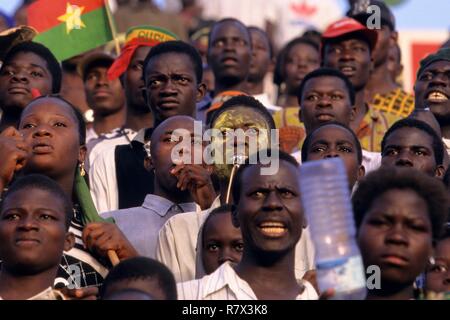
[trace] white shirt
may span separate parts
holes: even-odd
[[[273,113],[282,109],[280,106],[273,105],[271,102],[267,93],[263,93],[261,94],[253,95],[253,97],[263,104],[270,113],[273,114]]]
[[[92,139],[86,144],[87,150],[87,156],[88,160],[85,164],[85,169],[89,172],[90,168],[98,155],[104,152],[109,149],[114,149],[118,145],[122,145],[130,143],[133,138],[137,135],[137,132],[130,129],[125,129],[117,128],[110,132],[106,134],[102,134]]]
[[[177,284],[178,298],[180,300],[258,300],[250,285],[244,280],[239,277],[227,261],[219,267],[216,271],[200,279]],[[309,282],[300,280],[299,283],[304,289],[296,298],[296,300],[317,300],[318,298],[317,292]]]
[[[93,127],[92,127],[86,130],[86,144],[90,142],[92,140],[98,138],[98,134],[95,131]]]
[[[442,138],[442,140],[444,144],[445,149],[450,156],[450,139]]]
[[[381,165],[381,153],[375,152],[371,152],[364,150],[362,150],[362,165],[363,165],[365,169],[365,173],[367,174],[368,172],[377,170]],[[301,151],[297,151],[291,154],[297,161],[300,165],[302,162]]]
[[[95,158],[88,172],[89,172],[90,190],[93,201],[99,213],[117,210],[119,209],[119,199],[117,181],[115,155],[115,146],[110,148],[102,148],[101,152]],[[133,140],[144,141],[145,129],[142,129],[135,135]]]
[[[196,273],[196,254],[197,240],[200,229],[209,212],[220,204],[218,197],[212,207],[207,210],[199,212],[193,212],[178,214],[169,219],[160,230],[156,250],[156,259],[163,263],[171,270],[174,275],[176,282],[183,282],[195,279]],[[314,269],[314,256],[315,252],[308,226],[303,231],[300,239],[296,246],[295,267],[296,278],[301,279],[307,270]]]

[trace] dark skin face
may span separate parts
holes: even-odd
[[[75,169],[78,163],[84,161],[86,151],[84,146],[80,146],[78,123],[75,115],[68,105],[58,99],[52,98],[44,98],[32,103],[26,108],[22,114],[19,126],[19,130],[23,135],[26,143],[30,146],[31,150],[27,163],[24,169],[27,173],[39,173],[47,175],[57,180],[65,176],[69,177],[74,175]]]
[[[210,40],[210,46],[208,52],[208,62],[214,73],[216,81],[235,84],[243,81],[247,78],[249,70],[251,55],[251,41],[248,32],[244,26],[235,22],[230,21],[221,23],[213,28]]]
[[[352,188],[357,181],[364,176],[365,171],[363,166],[358,161],[356,142],[355,141],[352,134],[347,130],[341,127],[334,125],[325,125],[316,131],[315,131],[311,139],[308,151],[308,161],[317,160],[336,157],[340,157],[344,162],[349,182],[350,188]]]
[[[144,99],[143,92],[145,88],[144,82],[142,78],[142,72],[144,60],[151,48],[146,46],[141,46],[136,49],[125,74],[124,86],[127,103],[127,107],[132,108],[137,111],[144,113],[150,112],[150,110],[146,104]]]
[[[348,89],[343,80],[339,78],[330,76],[323,76],[310,79],[305,84],[301,100],[300,120],[304,123],[307,132],[311,132],[318,127],[328,122],[335,121],[347,125],[353,120],[355,114],[355,110],[351,103]]]
[[[0,252],[3,262],[3,267],[10,273],[15,273],[19,275],[32,275],[43,272],[52,268],[56,268],[60,262],[63,250],[70,250],[74,243],[73,235],[66,230],[66,217],[63,201],[48,191],[34,188],[27,188],[15,192],[4,201],[0,217]]]
[[[270,46],[269,41],[267,35],[260,30],[251,28],[249,29],[251,37],[252,49],[252,54],[248,79],[249,82],[256,82],[263,81],[264,77],[272,66],[273,66],[273,62],[270,55]]]
[[[178,178],[170,172],[175,168],[178,163],[176,160],[172,159],[172,151],[179,143],[185,139],[191,139],[191,156],[193,157],[194,148],[201,148],[202,137],[194,137],[194,123],[192,118],[179,116],[171,119],[158,126],[154,133],[152,135],[152,164],[155,169],[155,174],[157,182],[165,191],[173,194],[182,192],[187,194],[187,191],[180,191],[177,187]],[[172,135],[176,129],[185,129],[190,133],[188,138],[184,136],[177,139],[173,139]],[[188,151],[183,149],[181,155]]]
[[[114,114],[120,111],[124,108],[125,98],[123,88],[118,78],[111,81],[107,77],[108,68],[101,66],[95,66],[86,71],[85,86],[86,98],[89,106],[93,109],[95,114],[105,115]]]
[[[343,40],[330,42],[325,45],[324,66],[335,68],[339,70],[347,76],[354,86],[356,91],[361,90],[368,82],[373,65],[371,57],[370,50],[368,43],[362,40],[356,38],[344,39]]]
[[[396,130],[387,137],[384,150],[382,150],[382,159],[381,164],[384,166],[399,166],[412,167],[425,173],[431,176],[435,176],[442,177],[444,173],[444,169],[442,165],[437,165],[433,149],[433,141],[432,137],[420,129],[414,128],[405,128],[407,127]]]
[[[446,61],[437,61],[427,66],[417,79],[414,87],[415,97],[415,104],[417,108],[422,108],[429,107],[441,126],[450,123],[450,103],[449,99],[450,95],[450,62]]]
[[[409,189],[390,189],[373,200],[373,204],[365,215],[358,231],[357,240],[365,266],[378,265],[381,270],[381,290],[394,292],[412,286],[415,279],[425,268],[428,260],[432,253],[432,229],[426,201],[414,191]]]
[[[298,88],[303,80],[306,74],[320,67],[320,58],[319,53],[316,49],[309,45],[300,43],[293,46],[286,54],[285,65],[283,70],[287,92],[291,95],[296,95]]]
[[[240,199],[237,205],[237,216],[233,216],[233,222],[236,227],[240,226],[245,245],[244,251],[251,251],[257,254],[283,254],[293,250],[301,235],[303,223],[303,211],[300,198],[297,167],[281,159],[279,169],[275,175],[260,175],[261,165],[252,165],[243,171],[242,180],[246,182],[241,185]]]
[[[427,269],[426,280],[426,287],[427,291],[440,292],[446,292],[450,291],[450,238],[446,238],[439,241],[436,246],[434,250],[434,257],[435,263],[429,265]]]
[[[146,95],[147,102],[155,116],[155,119],[160,122],[174,115],[185,115],[195,117],[196,107],[196,102],[200,102],[205,95],[206,89],[204,84],[198,83],[199,79],[197,80],[192,60],[187,55],[178,53],[167,53],[156,56],[150,60],[145,71]]]
[[[31,92],[33,88],[38,90],[43,95],[51,94],[52,90],[52,77],[48,68],[46,61],[36,54],[29,52],[19,52],[6,64],[1,68],[0,75],[0,103],[4,111],[19,116],[21,111],[33,100]]]
[[[203,264],[206,274],[209,274],[215,271],[219,266],[228,261],[233,265],[237,264],[241,259],[243,248],[243,242],[241,233],[239,229],[233,226],[230,212],[226,213],[219,213],[209,218],[206,225],[203,230],[202,259]]]

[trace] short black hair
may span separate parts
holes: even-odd
[[[224,23],[230,23],[228,22],[236,23],[242,26],[245,31],[247,34],[249,42],[248,46],[252,47],[251,38],[250,32],[245,24],[241,21],[235,18],[233,18],[227,17],[229,18],[224,18],[213,23],[211,27],[210,31],[208,35],[208,51],[209,51],[212,45],[212,41],[211,40],[214,29],[218,26]]]
[[[284,69],[285,63],[286,65],[287,56],[291,49],[295,46],[299,44],[304,44],[310,46],[317,51],[320,57],[319,46],[317,43],[310,39],[305,37],[297,37],[288,42],[281,50],[277,56],[275,68],[274,73],[274,77],[273,82],[277,85],[281,85],[285,78]]]
[[[260,161],[259,162],[260,157],[259,156],[261,153],[258,152],[255,158],[251,156],[246,160],[244,164],[242,164],[236,172],[233,183],[232,187],[232,191],[233,201],[236,206],[239,203],[242,183],[243,183],[242,179],[243,173],[249,166],[259,165]],[[278,153],[278,159],[281,163],[282,160],[287,162],[291,164],[296,167],[299,167],[299,164],[293,156],[281,150],[276,150]],[[270,158],[273,152],[272,149],[262,150],[262,154],[266,154]],[[256,159],[257,164],[250,164],[250,159]]]
[[[448,196],[445,188],[442,182],[419,171],[410,168],[388,167],[380,167],[382,168],[368,174],[359,183],[359,185],[352,198],[356,228],[359,229],[366,214],[370,209],[377,198],[384,193],[392,189],[411,190],[415,192],[427,203],[429,218],[431,222],[433,239],[438,239],[442,232],[447,215],[448,209]]]
[[[210,212],[206,218],[203,223],[203,228],[202,230],[205,230],[208,222],[209,222],[211,218],[215,216],[220,214],[224,214],[229,212],[231,213],[235,210],[235,206],[231,204],[224,204],[214,209]],[[204,242],[204,232],[202,231],[202,246]]]
[[[219,109],[213,111],[209,123],[211,126],[218,117],[221,114],[229,109],[240,106],[241,107],[246,107],[251,108],[260,113],[267,121],[271,130],[276,128],[275,123],[272,116],[265,106],[259,101],[251,96],[243,95],[239,95],[233,97],[226,101],[221,105]]]
[[[350,81],[347,76],[346,76],[340,71],[336,69],[332,68],[325,67],[321,67],[307,74],[304,78],[297,91],[297,99],[300,106],[301,106],[301,101],[304,89],[306,85],[307,81],[315,78],[329,76],[338,78],[342,80],[346,85],[350,100],[352,107],[355,103],[355,92],[353,84]]]
[[[171,271],[163,264],[153,259],[146,257],[134,257],[122,261],[113,268],[110,271],[105,279],[100,291],[100,296],[104,297],[108,292],[109,287],[114,283],[122,281],[141,279],[153,279],[157,281],[161,290],[165,295],[167,300],[177,300],[177,292],[175,279]]]
[[[333,122],[326,123],[317,128],[307,135],[303,143],[301,151],[302,161],[303,162],[307,162],[308,160],[308,151],[310,147],[312,136],[320,129],[326,126],[331,126],[331,125],[340,127],[350,132],[354,140],[357,151],[357,156],[358,162],[361,166],[362,162],[362,147],[360,142],[358,138],[354,132],[351,128],[341,123],[333,121]]]
[[[73,217],[73,211],[72,204],[69,198],[59,185],[53,180],[41,174],[29,174],[24,176],[20,177],[16,180],[9,186],[7,191],[2,195],[2,199],[0,202],[0,213],[3,209],[3,204],[7,199],[9,197],[15,193],[15,192],[27,189],[39,189],[47,192],[52,194],[54,198],[60,199],[63,204],[63,208],[65,216],[65,221],[66,231],[69,229],[70,223]]]
[[[443,143],[441,139],[438,135],[433,128],[423,121],[412,118],[405,118],[394,123],[388,130],[385,134],[382,140],[381,145],[381,152],[383,157],[385,146],[386,148],[386,142],[390,135],[397,130],[404,128],[415,128],[424,132],[431,136],[432,140],[432,146],[435,158],[436,165],[441,165],[443,162],[444,152],[444,148]]]
[[[52,77],[52,93],[59,93],[61,88],[62,74],[62,70],[59,62],[48,48],[41,44],[35,42],[27,41],[19,44],[15,46],[7,53],[3,62],[3,66],[7,65],[17,54],[22,53],[26,53],[30,52],[37,55],[47,62],[47,68]]]
[[[47,95],[41,96],[31,101],[29,104],[33,103],[39,100],[47,98],[51,99],[55,99],[61,101],[70,107],[74,115],[74,119],[76,120],[78,124],[79,138],[80,145],[85,145],[86,143],[86,125],[85,120],[82,114],[81,113],[74,105],[64,98],[59,94],[50,94],[52,95]]]
[[[202,83],[203,71],[203,66],[202,59],[197,49],[191,45],[182,41],[174,40],[160,43],[157,45],[151,48],[144,61],[143,66],[143,78],[146,82],[146,73],[147,67],[151,59],[157,56],[164,54],[172,53],[183,54],[189,57],[193,65],[196,77],[197,84]]]
[[[269,49],[269,55],[271,59],[273,58],[274,54],[274,50],[273,45],[267,33],[267,32],[260,28],[255,26],[250,26],[246,28],[249,30],[251,37],[251,30],[256,31],[260,33],[264,36],[267,41]]]

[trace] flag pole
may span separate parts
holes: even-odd
[[[104,0],[104,4],[105,4],[108,21],[111,31],[115,46],[116,54],[118,56],[119,56],[121,52],[119,42],[119,40],[117,36],[117,32],[109,6],[109,2],[108,0]]]

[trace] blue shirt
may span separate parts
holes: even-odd
[[[155,254],[159,231],[166,221],[177,213],[197,211],[197,206],[194,202],[177,204],[165,198],[152,194],[148,194],[145,198],[143,206],[102,213],[101,216],[105,218],[114,217],[116,224],[125,235],[141,256],[155,258]]]

